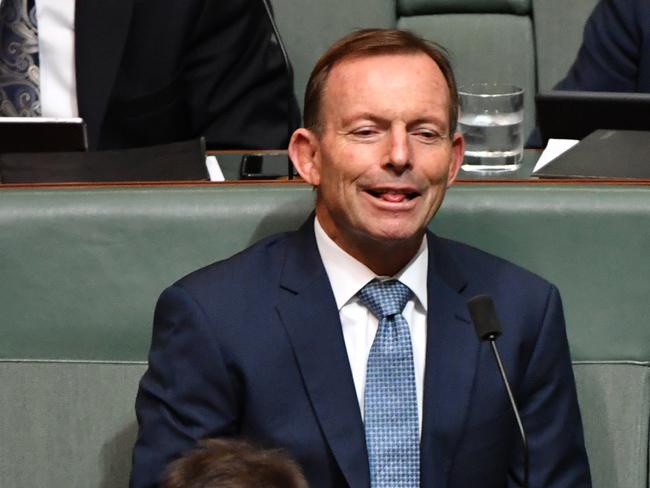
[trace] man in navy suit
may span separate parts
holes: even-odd
[[[439,48],[405,31],[364,29],[336,42],[315,65],[305,96],[305,127],[294,132],[288,152],[302,177],[316,188],[315,214],[297,231],[273,236],[230,258],[192,273],[164,291],[157,305],[148,370],[141,382],[136,405],[140,429],[133,456],[132,488],[154,487],[166,465],[206,437],[245,437],[271,447],[283,447],[297,459],[312,487],[342,487],[411,486],[456,488],[513,486],[522,475],[522,450],[513,415],[489,348],[478,340],[465,303],[476,294],[492,295],[505,332],[499,344],[528,435],[531,463],[530,486],[552,488],[591,487],[559,293],[552,285],[525,270],[476,249],[434,235],[426,230],[462,162],[464,143],[456,128],[458,97],[450,64]],[[398,320],[408,331],[408,364],[394,366],[401,373],[408,370],[411,432],[415,432],[416,452],[408,460],[411,478],[405,483],[376,483],[387,470],[404,468],[392,458],[402,457],[401,433],[380,438],[390,469],[375,461],[375,429],[368,426],[368,415],[375,419],[376,410],[396,408],[380,427],[393,428],[404,423],[398,406],[363,394],[376,386],[376,371],[366,374],[385,323],[363,297],[369,283],[399,283],[411,292]],[[381,381],[392,386],[404,379],[384,368]]]
[[[601,0],[595,8],[585,26],[583,41],[577,56],[566,77],[555,88],[565,90],[631,92],[650,92],[650,50],[646,47],[650,45],[650,3],[645,0]]]

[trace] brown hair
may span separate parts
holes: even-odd
[[[449,137],[453,136],[458,118],[459,102],[455,77],[445,50],[442,46],[422,38],[408,31],[389,29],[363,29],[351,33],[336,42],[320,57],[311,73],[305,92],[304,107],[304,117],[305,127],[318,132],[321,128],[321,103],[327,77],[335,65],[346,59],[389,54],[426,54],[436,63],[445,78],[450,93],[449,120]]]
[[[241,440],[229,439],[208,439],[200,442],[196,448],[170,464],[160,488],[309,488],[297,464],[281,450],[265,450]]]

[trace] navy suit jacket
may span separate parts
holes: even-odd
[[[646,0],[601,0],[596,7],[586,23],[582,44],[576,59],[565,78],[557,85],[556,89],[567,90],[598,91],[633,92],[650,92],[650,36],[650,3]]]
[[[78,109],[87,124],[90,149],[117,149],[162,144],[205,136],[209,149],[286,148],[291,132],[300,124],[300,113],[293,93],[291,77],[286,68],[262,0],[121,0],[117,1],[77,0],[75,14],[75,53]]]
[[[195,445],[198,439],[216,436],[240,436],[288,450],[300,462],[311,487],[369,487],[369,473],[363,426],[335,300],[315,242],[312,218],[297,232],[272,236],[231,258],[192,273],[163,292],[156,308],[148,369],[141,382],[136,404],[139,432],[133,455],[132,488],[154,487],[168,463]],[[508,472],[522,473],[521,449],[512,412],[488,345],[479,343],[466,306],[467,298],[485,292],[493,297],[505,331],[498,344],[528,431],[531,459],[531,486],[550,488],[590,487],[587,461],[559,295],[553,286],[531,273],[479,250],[429,234],[428,325],[421,449],[421,476],[423,488],[513,487]]]

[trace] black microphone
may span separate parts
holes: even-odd
[[[289,93],[287,101],[287,115],[289,138],[292,134],[293,124],[292,117],[294,86],[294,72],[285,46],[281,37],[279,29],[275,21],[272,6],[268,0],[262,0],[263,5],[264,7],[274,35],[276,39],[281,52],[282,57],[288,80],[288,89]],[[288,157],[288,178],[292,180],[295,174],[293,165],[290,159]]]
[[[519,431],[523,446],[524,460],[524,476],[523,483],[516,479],[517,483],[525,488],[529,488],[529,450],[526,436],[519,412],[504,368],[495,341],[501,334],[501,329],[492,298],[488,295],[478,295],[468,300],[468,308],[478,336],[481,341],[489,341],[514,414]]]

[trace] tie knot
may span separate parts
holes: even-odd
[[[412,297],[413,293],[406,285],[397,280],[389,280],[385,281],[373,280],[362,288],[357,294],[360,301],[370,310],[373,315],[379,319],[401,313],[408,300]]]

